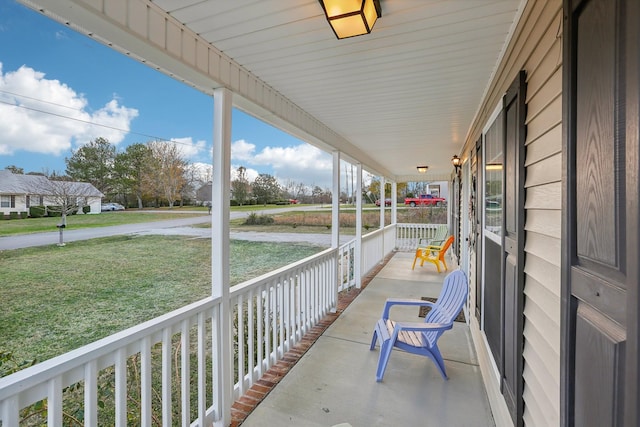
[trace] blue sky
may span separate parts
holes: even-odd
[[[209,164],[212,140],[213,99],[175,80],[90,39],[11,0],[0,0],[0,169],[13,164],[27,171],[65,172],[65,157],[71,156],[73,150],[98,137],[106,138],[121,151],[129,144],[159,139],[176,141],[189,161],[195,164]],[[245,166],[251,179],[259,173],[271,173],[283,183],[291,181],[328,188],[331,184],[331,159],[329,155],[291,136],[234,109],[232,137],[232,167]]]

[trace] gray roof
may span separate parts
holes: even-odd
[[[8,170],[0,170],[0,194],[11,194],[15,195],[24,194],[28,194],[47,195],[52,193],[52,182],[46,176],[15,174]],[[89,183],[79,182],[68,182],[68,188],[75,194],[69,194],[74,196],[89,197],[102,197],[104,196],[96,187]]]

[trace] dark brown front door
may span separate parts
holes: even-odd
[[[639,209],[638,106],[639,56],[638,27],[640,23],[639,2],[635,0],[565,0],[564,83],[563,87],[565,139],[563,148],[566,168],[563,221],[563,278],[562,299],[563,319],[561,379],[563,426],[638,426],[638,255]]]

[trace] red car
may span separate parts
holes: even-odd
[[[446,199],[438,197],[428,194],[423,194],[416,197],[410,198],[406,198],[404,202],[405,204],[413,207],[416,206],[441,206],[446,205]]]

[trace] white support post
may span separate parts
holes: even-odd
[[[390,219],[391,224],[397,224],[397,198],[398,200],[397,191],[397,184],[394,180],[391,185],[392,185],[391,190],[391,221]]]
[[[380,179],[380,193],[379,197],[380,203],[380,229],[383,229],[385,225],[385,209],[386,205],[385,190],[385,178],[381,176]]]
[[[340,247],[340,220],[339,216],[340,204],[340,152],[334,150],[333,154],[332,201],[332,248],[336,249]],[[342,256],[338,251],[337,253],[334,276],[335,276],[335,282],[333,292],[333,306],[331,310],[333,312],[337,312],[338,294],[338,289],[340,285],[341,277],[340,270],[338,266]]]
[[[355,249],[355,261],[354,265],[356,284],[356,288],[361,288],[362,278],[361,279],[362,269],[362,192],[362,164],[358,163],[357,165],[356,188],[356,226]]]
[[[230,168],[231,134],[232,94],[228,89],[222,88],[214,90],[213,159],[212,210],[212,237],[211,241],[212,263],[212,297],[221,297],[217,333],[220,338],[218,342],[219,348],[212,350],[218,353],[213,359],[217,364],[213,369],[217,374],[214,379],[214,385],[219,401],[213,404],[221,411],[216,415],[215,425],[228,426],[231,420],[231,406],[233,402],[233,372],[232,351],[233,347],[230,320],[229,260]]]
[[[380,198],[379,196],[380,204],[380,210],[379,214],[380,214],[379,222],[380,222],[379,228],[382,232],[385,226],[385,212],[386,206],[385,187],[386,185],[384,176],[380,176]],[[381,243],[382,248],[381,249],[382,259],[381,257],[380,263],[384,262],[385,247],[385,243],[384,232],[383,233]]]

